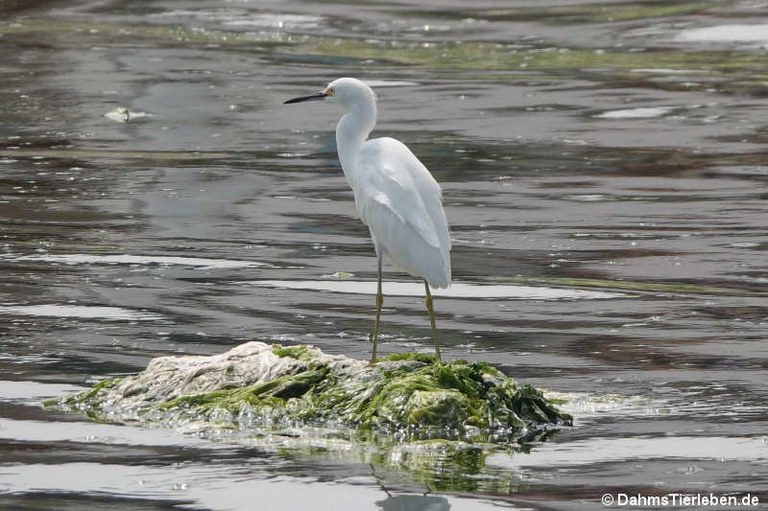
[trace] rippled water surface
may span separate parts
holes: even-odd
[[[602,494],[714,493],[768,498],[766,385],[768,114],[768,7],[762,1],[664,2],[503,1],[335,2],[193,0],[0,2],[0,287],[0,507],[7,509],[252,509],[259,503],[274,509],[393,510],[600,509]],[[170,354],[214,354],[251,339],[314,344],[328,352],[368,357],[376,265],[373,249],[336,160],[333,132],[339,111],[318,103],[284,106],[282,100],[315,90],[342,74],[356,76],[374,84],[380,99],[378,134],[404,139],[441,181],[452,231],[454,287],[435,296],[445,357],[490,360],[510,375],[566,398],[577,423],[540,442],[490,454],[469,450],[459,469],[442,471],[439,454],[403,451],[395,458],[322,445],[295,450],[267,440],[216,441],[173,430],[102,424],[40,407],[41,400],[64,395],[105,377],[141,371],[152,357]],[[417,284],[388,266],[382,352],[430,350],[432,339]]]

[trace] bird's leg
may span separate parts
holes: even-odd
[[[425,287],[425,302],[429,315],[433,338],[434,340],[437,360],[441,362],[441,355],[438,334],[436,327],[436,323],[434,311],[433,306],[433,301],[429,286],[426,280],[424,281]]]
[[[374,329],[371,338],[373,346],[372,347],[372,351],[371,364],[375,364],[377,357],[377,342],[380,330],[380,321],[381,311],[383,304],[382,281],[382,259],[381,255],[377,254],[378,260],[378,277],[376,301],[376,311]]]

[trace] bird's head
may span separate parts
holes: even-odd
[[[349,109],[359,102],[363,102],[368,103],[376,100],[376,94],[367,84],[355,78],[344,77],[335,80],[329,83],[326,88],[321,91],[308,95],[289,99],[283,103],[288,104],[314,100],[324,100],[339,103]]]

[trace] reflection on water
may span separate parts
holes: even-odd
[[[764,48],[760,46],[768,43],[768,24],[726,24],[717,26],[684,30],[677,34],[676,39],[685,42],[704,42],[749,43],[754,45],[758,48]]]
[[[451,509],[450,501],[443,497],[425,495],[421,496],[417,495],[388,495],[386,499],[374,503],[384,511],[447,511]]]
[[[66,318],[97,319],[111,321],[149,321],[162,319],[160,316],[149,313],[124,309],[114,307],[67,305],[47,304],[45,305],[15,306],[11,305],[0,306],[0,315],[33,316],[42,316]]]
[[[225,260],[190,257],[156,256],[145,256],[125,254],[110,254],[106,255],[84,254],[34,254],[15,256],[11,254],[0,254],[0,258],[10,261],[19,262],[29,261],[34,262],[60,263],[68,265],[114,265],[118,264],[139,266],[148,265],[157,265],[166,266],[175,265],[197,267],[206,269],[219,268],[244,268],[261,265],[261,263],[244,261]]]
[[[755,2],[483,2],[363,3],[169,1],[36,2],[0,2],[0,100],[4,113],[0,134],[0,333],[0,508],[251,509],[254,495],[281,508],[313,508],[330,501],[339,509],[489,509],[499,504],[540,509],[594,508],[604,492],[765,492],[766,311],[765,160],[765,9]],[[375,261],[368,234],[355,216],[352,198],[336,161],[333,130],[338,114],[325,104],[286,110],[281,101],[342,75],[355,75],[374,84],[381,100],[377,135],[403,138],[440,180],[452,229],[455,285],[438,297],[437,310],[445,357],[489,360],[522,381],[563,393],[577,424],[547,439],[489,454],[475,445],[460,460],[403,452],[392,458],[316,446],[279,450],[277,439],[219,442],[171,431],[99,424],[39,408],[39,402],[95,380],[142,369],[153,356],[180,353],[216,354],[249,339],[315,343],[327,352],[368,357]],[[431,342],[418,283],[386,267],[383,352],[429,349]]]
[[[436,289],[431,293],[435,296],[454,298],[495,299],[555,300],[572,299],[605,299],[625,296],[624,294],[582,290],[524,286],[467,284],[453,282],[448,289]],[[377,282],[343,281],[276,281],[266,280],[252,282],[255,286],[260,286],[299,290],[326,291],[330,292],[375,295],[377,291]],[[384,295],[403,296],[424,296],[424,288],[422,283],[393,282],[382,282],[382,291]]]

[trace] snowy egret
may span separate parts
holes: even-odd
[[[441,288],[448,287],[451,281],[450,238],[447,220],[442,204],[441,188],[429,171],[404,143],[389,137],[367,140],[377,121],[376,94],[366,83],[353,78],[341,78],[333,81],[322,91],[288,100],[285,104],[316,100],[325,100],[339,103],[348,111],[340,120],[336,129],[337,152],[346,179],[353,191],[356,209],[364,224],[368,226],[375,248],[378,264],[378,280],[374,329],[370,337],[373,345],[371,363],[376,361],[382,303],[382,260],[384,256],[393,263],[410,274],[424,280],[426,304],[438,361],[441,355],[430,286]]]

